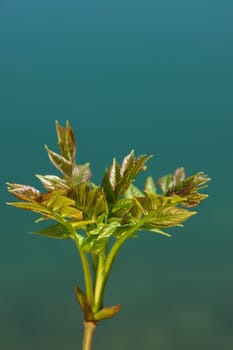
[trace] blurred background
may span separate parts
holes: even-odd
[[[233,257],[233,214],[232,193],[233,159],[232,153],[233,107],[233,44],[232,1],[183,0],[171,1],[133,0],[103,1],[45,0],[0,0],[0,66],[1,174],[0,294],[0,348],[5,350],[28,349],[40,350],[44,349],[69,350],[81,348],[82,328],[82,316],[74,296],[74,285],[83,285],[82,273],[78,254],[72,242],[55,240],[27,234],[37,228],[33,222],[35,215],[6,206],[5,202],[14,200],[6,190],[5,181],[39,186],[34,174],[53,174],[54,170],[46,155],[44,143],[56,151],[55,119],[63,123],[68,118],[76,134],[79,164],[90,161],[95,182],[100,183],[104,171],[115,156],[119,161],[134,148],[136,154],[155,154],[149,162],[147,172],[138,179],[139,185],[148,174],[157,178],[171,172],[178,166],[185,166],[187,176],[202,170],[212,178],[207,191],[210,197],[198,207],[199,214],[188,221],[183,228],[171,230],[172,238],[161,237],[153,233],[142,232],[139,239],[128,241],[122,250],[112,273],[106,293],[106,305],[122,304],[122,310],[114,319],[100,323],[95,336],[93,349],[196,350],[233,349],[233,281],[232,277]]]

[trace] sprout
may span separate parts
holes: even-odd
[[[136,157],[133,150],[119,164],[115,158],[104,174],[101,184],[97,185],[91,182],[91,172],[89,163],[80,165],[76,163],[76,148],[74,132],[67,121],[65,128],[56,121],[56,128],[60,153],[56,153],[45,146],[49,159],[61,174],[60,176],[54,175],[36,175],[44,188],[44,193],[31,186],[12,183],[8,183],[8,191],[16,197],[19,201],[8,204],[18,208],[33,211],[40,215],[37,222],[49,219],[56,222],[49,226],[38,230],[33,233],[53,238],[62,239],[72,239],[76,245],[79,252],[83,269],[85,285],[84,292],[78,285],[75,289],[77,300],[83,312],[84,320],[84,327],[83,350],[90,350],[92,342],[93,335],[97,322],[115,316],[121,309],[120,305],[104,307],[104,291],[113,264],[120,249],[127,239],[135,237],[137,232],[146,231],[170,237],[167,228],[181,225],[197,212],[189,209],[198,205],[207,195],[198,192],[205,187],[209,179],[204,173],[200,172],[186,178],[184,168],[177,168],[174,173],[162,177],[157,181],[162,193],[157,192],[154,179],[150,176],[146,178],[144,188],[140,189],[133,183],[138,174],[146,170],[146,165],[153,155],[141,155]]]

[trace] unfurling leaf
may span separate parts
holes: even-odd
[[[174,173],[173,178],[173,186],[176,186],[180,184],[185,178],[185,169],[182,167],[178,168],[177,168]]]
[[[76,298],[80,306],[83,311],[85,321],[94,321],[94,315],[91,309],[91,307],[88,300],[86,295],[81,289],[78,285],[75,289]]]
[[[33,234],[37,234],[48,237],[53,238],[62,239],[73,238],[73,236],[72,234],[65,225],[60,224],[57,224],[32,232]]]
[[[72,181],[73,185],[76,185],[89,181],[91,177],[91,172],[90,168],[89,163],[87,163],[83,165],[76,165],[73,167],[72,174]]]
[[[154,194],[156,193],[156,187],[153,179],[150,175],[149,178],[148,176],[145,183],[144,192],[148,192]]]
[[[105,195],[106,200],[109,204],[109,205],[115,202],[115,193],[111,185],[109,175],[109,170],[106,170],[104,176],[102,180],[102,184],[101,186]]]
[[[120,310],[121,309],[121,305],[120,304],[115,306],[109,307],[105,307],[100,310],[94,314],[94,318],[97,322],[98,321],[111,318],[115,316]]]
[[[8,187],[8,191],[13,194],[16,198],[24,200],[33,201],[33,200],[38,201],[40,201],[42,195],[40,191],[33,187],[25,185],[12,183],[7,183]]]
[[[85,304],[87,302],[87,298],[85,294],[78,285],[75,289],[76,297],[79,304],[82,310],[84,310]]]
[[[164,192],[162,193],[167,193],[167,192],[171,186],[173,178],[174,177],[170,174],[169,174],[167,175],[166,175],[158,179],[158,184],[161,189]]]
[[[122,178],[127,170],[128,171],[132,166],[133,166],[135,161],[134,150],[133,150],[126,156],[125,156],[122,162],[120,169],[120,174]]]
[[[119,164],[116,162],[116,158],[115,160],[114,158],[113,163],[109,170],[109,181],[113,190],[114,191],[115,191],[117,186],[121,179],[120,168]]]
[[[131,166],[125,168],[122,178],[117,190],[118,191],[118,195],[121,195],[125,193],[125,192],[130,186],[134,181],[137,175],[141,172],[145,170],[146,170],[146,165],[145,165],[148,160],[151,159],[152,155],[146,156],[148,155],[142,155],[137,158],[132,159],[130,158],[129,157]]]
[[[189,177],[185,177],[185,173],[184,168],[177,168],[174,173],[174,175],[170,175],[170,174],[160,178],[158,181],[160,187],[164,193],[165,196],[172,196],[176,195],[183,198],[182,205],[186,207],[192,207],[196,206],[204,199],[208,197],[208,195],[199,193],[198,191],[206,187],[205,183],[210,180],[207,175],[201,172],[198,173]]]
[[[103,193],[99,187],[98,186],[94,186],[90,183],[88,182],[84,182],[77,186],[71,191],[70,196],[74,199],[76,207],[83,212],[85,216],[89,219],[95,219],[102,213],[106,211],[107,211],[107,205],[105,197]]]
[[[121,226],[121,225],[118,221],[114,221],[106,224],[100,225],[95,229],[89,232],[89,234],[94,235],[96,236],[97,240],[100,240],[104,238],[108,238],[113,235],[117,228]]]
[[[142,155],[137,158],[136,159],[134,155],[134,151],[130,151],[132,152],[124,158],[121,166],[117,163],[115,159],[113,159],[113,162],[109,169],[106,171],[104,177],[102,181],[102,188],[105,194],[106,198],[109,203],[113,203],[117,201],[120,197],[122,195],[126,192],[134,180],[137,175],[142,171],[146,169],[145,164],[152,156],[146,156]]]
[[[35,176],[39,179],[46,190],[51,191],[59,190],[68,189],[69,187],[66,180],[60,177],[53,175],[43,175],[45,176],[39,175],[38,174]]]
[[[189,177],[183,178],[182,177],[179,181],[177,178],[176,173],[175,173],[173,182],[170,187],[167,193],[167,196],[170,196],[177,195],[183,198],[183,202],[182,204],[187,207],[193,207],[197,205],[204,199],[208,197],[208,195],[199,193],[198,191],[206,187],[205,183],[210,180],[204,173],[200,172],[196,174]]]
[[[106,239],[98,240],[97,236],[93,234],[82,238],[80,241],[80,246],[84,251],[89,252],[96,255],[103,253],[104,247],[104,243],[106,243]]]
[[[127,190],[125,192],[124,196],[127,198],[132,198],[137,196],[137,197],[141,196],[142,198],[143,194],[139,188],[134,185],[131,184]]]
[[[114,205],[111,212],[112,216],[122,217],[125,213],[129,211],[129,210],[134,204],[134,203],[131,198],[126,197],[126,198],[119,199]]]
[[[56,129],[57,131],[58,143],[62,156],[70,162],[72,163],[75,159],[76,153],[76,149],[74,132],[70,126],[68,121],[66,122],[66,126],[64,127],[59,124],[57,120],[56,122]]]
[[[53,164],[65,177],[70,178],[72,177],[73,164],[68,160],[62,156],[52,151],[46,146],[45,146],[48,153],[49,158]]]
[[[182,167],[176,169],[173,175],[171,174],[166,175],[162,177],[158,180],[158,183],[160,187],[164,193],[168,193],[171,189],[176,187],[176,186],[180,185],[185,178],[185,169]]]

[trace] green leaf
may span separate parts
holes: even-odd
[[[35,188],[34,187],[20,184],[12,183],[7,183],[8,187],[8,191],[13,194],[16,198],[24,200],[33,200],[40,201],[42,195],[40,191]]]
[[[107,224],[103,225],[99,231],[97,239],[99,240],[104,238],[108,238],[113,235],[117,228],[121,226],[119,222],[115,221],[114,221]]]
[[[156,187],[153,179],[150,175],[149,178],[148,176],[145,183],[144,192],[147,192],[155,194],[156,192]]]
[[[75,138],[74,133],[71,127],[70,126],[68,121],[66,122],[66,126],[64,127],[59,124],[57,120],[56,122],[56,127],[58,140],[58,144],[61,152],[61,155],[70,162],[72,163],[74,161],[76,154]]]
[[[135,202],[135,203],[139,203],[142,208],[142,209],[145,214],[146,215],[155,210],[157,210],[161,207],[164,207],[168,205],[170,206],[174,206],[183,202],[182,198],[176,195],[169,197],[168,197],[154,193],[149,192],[145,192],[145,196],[142,196],[134,198]]]
[[[85,220],[77,221],[73,220],[75,221],[69,221],[70,225],[75,229],[80,229],[87,230],[87,226],[90,225],[92,225],[96,223],[94,220]]]
[[[102,253],[106,243],[106,240],[116,232],[117,228],[121,227],[121,224],[118,222],[110,222],[107,224],[101,224],[99,225],[94,229],[88,232],[88,236],[83,238],[82,242],[81,243],[81,248],[85,250],[86,251],[96,254],[98,254]]]
[[[171,237],[171,234],[168,233],[162,230],[158,227],[152,223],[149,223],[149,222],[142,226],[143,227],[139,230],[144,230],[156,233],[163,235],[167,237]]]
[[[28,199],[28,202],[23,202],[7,203],[13,206],[19,208],[32,211],[38,213],[42,215],[42,217],[52,219],[60,223],[63,223],[65,218],[67,219],[71,219],[74,221],[82,221],[83,217],[82,213],[79,209],[75,208],[75,202],[73,199],[66,197],[62,191],[55,191],[41,195],[40,201],[36,201],[34,200]]]
[[[102,253],[103,253],[104,245],[107,242],[104,239],[100,240],[97,239],[98,236],[93,234],[86,237],[83,237],[82,241],[81,239],[80,241],[80,247],[87,252],[89,252],[98,255]]]
[[[141,190],[139,190],[139,188],[134,185],[130,184],[129,188],[128,188],[124,194],[125,197],[128,198],[132,198],[136,196],[139,197],[139,196],[143,197],[144,196]]]
[[[53,191],[43,203],[42,201],[42,205],[48,207],[57,217],[57,215],[61,217],[62,218],[67,218],[74,219],[77,221],[79,221],[83,219],[82,211],[81,211],[75,207],[75,201],[72,199],[67,197],[62,193],[58,191]]]
[[[164,193],[168,193],[167,192],[171,186],[173,178],[173,175],[169,174],[159,178],[158,180],[158,184],[161,189]]]
[[[62,239],[73,238],[72,234],[71,233],[68,229],[68,228],[61,224],[57,224],[32,232],[34,234],[38,234],[44,236],[46,236],[52,238]]]
[[[73,207],[68,205],[67,206],[64,204],[65,205],[59,208],[59,213],[61,216],[62,217],[72,219],[77,221],[82,220],[83,216],[81,211],[76,208]]]
[[[147,156],[143,155],[141,156],[139,156],[136,160],[134,157],[133,163],[131,159],[130,167],[126,167],[126,168],[121,179],[121,181],[118,186],[117,191],[118,195],[124,194],[125,192],[129,187],[135,179],[135,178],[140,172],[145,170],[146,168],[145,163],[153,156],[151,155]]]
[[[139,220],[141,220],[142,217],[145,212],[143,208],[138,200],[138,198],[134,198],[133,200],[134,204],[130,210],[128,214],[125,215],[122,219],[122,223],[125,224],[137,224]]]
[[[41,182],[45,189],[49,191],[68,189],[69,187],[66,180],[60,177],[53,175],[39,175],[37,174],[36,176]]]
[[[73,166],[72,175],[72,181],[73,185],[77,185],[90,180],[91,176],[90,164],[88,163],[81,165],[75,165]]]
[[[126,156],[125,156],[122,162],[120,169],[120,174],[122,178],[123,178],[123,177],[127,170],[128,171],[134,166],[135,158],[134,154],[134,150],[133,150]]]
[[[74,200],[68,197],[61,191],[54,191],[44,195],[43,200],[40,202],[44,205],[49,208],[50,208],[54,211],[55,211],[59,212],[61,209],[68,208],[71,206],[75,206],[75,204]],[[80,211],[79,211],[76,209],[79,213],[80,216]]]
[[[62,156],[52,151],[46,146],[45,147],[47,151],[50,160],[57,169],[63,173],[63,175],[69,178],[73,177],[72,176],[73,164],[65,158]]]
[[[12,206],[18,208],[35,212],[40,214],[48,219],[50,219],[57,220],[54,218],[54,214],[44,206],[43,207],[40,203],[34,202],[16,202],[10,203],[8,202],[7,204]]]
[[[107,210],[107,204],[105,198],[105,197],[102,191],[99,187],[86,182],[84,182],[73,189],[72,195],[75,201],[75,203],[76,207],[84,213],[87,217],[92,219],[96,219],[99,215]]]
[[[101,216],[102,212],[104,216],[108,211],[107,204],[104,197],[102,193],[101,194],[101,195],[96,197],[95,202],[93,206],[92,217],[94,217],[97,221],[97,218]]]
[[[144,196],[140,197],[135,197],[134,200],[135,204],[141,211],[144,215],[148,215],[149,213],[155,209],[155,205],[154,201],[152,201],[150,197],[147,197]]]
[[[99,187],[94,187],[90,186],[86,198],[85,207],[85,211],[88,215],[89,216],[93,218],[97,218],[99,215],[105,211],[106,211],[106,202],[103,194]]]
[[[114,205],[111,212],[111,217],[122,217],[127,213],[128,213],[130,209],[131,209],[134,204],[134,201],[131,199],[133,198],[121,198],[123,199],[119,199]]]
[[[176,226],[180,226],[181,223],[185,221],[192,216],[196,214],[196,212],[192,211],[185,210],[185,209],[173,206],[168,206],[166,207],[162,207],[157,210],[153,213],[149,215],[143,226],[144,229],[149,229],[149,227],[153,228],[153,226],[156,226],[156,228],[171,227]]]
[[[115,202],[115,193],[111,185],[109,177],[109,172],[110,171],[106,170],[104,176],[102,180],[101,188],[102,188],[104,195],[105,193],[106,201],[109,203],[107,204],[111,204]]]
[[[120,197],[122,195],[126,192],[134,180],[137,175],[142,171],[146,169],[145,164],[152,156],[143,156],[145,155],[140,156],[136,159],[134,156],[134,151],[131,151],[131,153],[123,159],[121,167],[114,158],[113,163],[109,169],[105,173],[102,183],[102,187],[106,197],[107,201],[112,204],[117,201]]]
[[[130,230],[131,234],[128,238],[136,238],[139,236],[135,233],[136,229],[136,223],[129,223],[125,224],[121,222],[121,225],[117,227],[113,234],[115,238],[119,239],[120,238],[121,238],[129,233]],[[135,231],[133,230],[135,227]]]
[[[113,163],[109,170],[109,181],[111,186],[114,192],[116,189],[118,184],[121,180],[120,167],[118,163],[117,164],[116,159],[113,159]]]

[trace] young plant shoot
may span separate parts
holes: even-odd
[[[114,158],[111,165],[105,172],[101,184],[97,185],[91,182],[91,174],[89,163],[81,165],[76,163],[76,149],[74,132],[67,121],[65,128],[56,121],[56,128],[60,153],[56,153],[45,146],[50,160],[60,173],[60,175],[36,175],[44,188],[43,192],[31,186],[14,183],[8,183],[8,189],[19,201],[7,204],[15,207],[35,212],[40,215],[38,222],[49,219],[54,223],[33,233],[52,238],[73,240],[78,250],[83,270],[85,284],[84,288],[77,286],[75,290],[78,303],[83,311],[84,323],[83,350],[91,350],[94,331],[98,322],[116,315],[122,306],[118,305],[109,307],[104,305],[104,292],[111,269],[120,249],[126,240],[135,236],[135,232],[146,231],[170,237],[166,229],[175,226],[182,226],[183,222],[197,213],[189,209],[196,206],[208,196],[199,192],[206,184],[209,179],[204,173],[200,172],[188,177],[185,176],[184,168],[177,168],[173,174],[166,175],[159,179],[157,183],[160,189],[158,193],[152,176],[147,178],[143,189],[136,188],[134,181],[137,175],[146,169],[146,164],[152,156],[144,155],[136,157],[133,150],[119,164]]]

